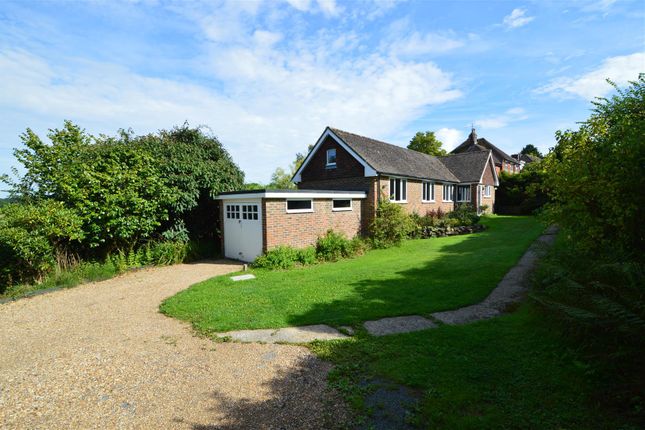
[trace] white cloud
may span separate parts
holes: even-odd
[[[517,8],[512,10],[511,14],[505,16],[503,20],[503,24],[509,29],[521,27],[529,23],[534,20],[534,17],[528,16],[526,14],[527,11],[525,9]]]
[[[505,127],[512,122],[524,120],[528,118],[528,116],[523,108],[515,107],[508,110],[501,114],[493,116],[486,117],[475,121],[475,125],[487,129],[496,129]]]
[[[461,131],[457,129],[451,128],[442,128],[437,130],[435,134],[438,139],[443,143],[443,149],[450,151],[453,149],[465,140],[465,134]]]
[[[611,92],[613,88],[605,79],[610,79],[618,85],[625,85],[628,81],[637,79],[639,74],[645,71],[645,53],[636,53],[629,55],[612,57],[605,59],[599,67],[585,74],[575,77],[561,77],[553,80],[548,84],[536,89],[535,92],[542,94],[546,93],[566,97],[576,96],[591,100],[596,97],[601,97],[605,96]]]
[[[392,40],[390,43],[390,52],[396,55],[403,56],[414,56],[428,54],[434,54],[447,52],[464,46],[464,41],[459,40],[450,33],[443,34],[437,33],[429,33],[423,34],[414,32],[406,36]]]
[[[318,7],[318,11],[322,12],[325,16],[336,16],[340,13],[341,9],[336,3],[336,0],[315,0]],[[313,2],[310,0],[284,0],[296,9],[301,12],[315,12],[313,6]]]
[[[296,9],[304,12],[309,10],[310,9],[311,1],[309,0],[286,0],[286,2]]]

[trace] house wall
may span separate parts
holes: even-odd
[[[363,201],[359,199],[352,199],[352,211],[332,211],[332,199],[314,199],[313,203],[314,211],[305,213],[286,213],[286,199],[263,199],[263,228],[264,252],[280,245],[286,245],[298,248],[314,245],[318,237],[323,236],[329,229],[345,234],[348,238],[352,238],[361,233]]]
[[[434,183],[435,193],[435,202],[422,202],[423,189],[421,180],[407,179],[407,203],[394,203],[401,205],[407,213],[416,213],[420,215],[424,215],[429,211],[435,211],[440,209],[444,212],[451,212],[454,208],[454,202],[443,202],[442,196],[443,190],[443,184],[438,182]],[[379,187],[384,197],[388,199],[390,194],[389,185],[389,177],[384,176],[379,178]]]
[[[366,199],[362,200],[361,215],[362,223],[361,228],[362,234],[366,234],[369,224],[375,215],[378,204],[377,178],[373,177],[366,177],[362,176],[333,179],[319,180],[313,180],[303,181],[297,184],[299,189],[320,190],[363,191],[367,193]]]
[[[331,180],[343,178],[364,177],[364,167],[348,152],[331,137],[327,137],[309,161],[301,173],[301,181],[303,182],[327,180]],[[326,155],[327,149],[336,149],[336,167],[326,167]]]
[[[482,201],[478,203],[479,206],[484,205],[488,205],[487,213],[492,213],[493,211],[495,200],[495,180],[492,169],[490,166],[490,163],[488,163],[482,177],[482,184],[491,186],[491,197],[482,197]]]

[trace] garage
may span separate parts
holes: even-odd
[[[283,245],[299,248],[314,245],[318,237],[331,230],[342,233],[351,238],[361,233],[363,201],[367,193],[360,191],[283,190],[254,190],[222,193],[217,198],[221,203],[222,237],[223,241],[222,252],[226,258],[250,262],[267,250]]]
[[[227,258],[235,259],[245,261],[251,261],[261,254],[263,246],[262,231],[262,213],[261,200],[226,201],[223,205],[223,222],[225,235],[224,246],[224,253]]]

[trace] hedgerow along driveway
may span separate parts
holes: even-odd
[[[511,217],[491,216],[481,220],[488,228],[483,232],[469,235],[405,241],[401,247],[372,251],[358,258],[283,271],[255,270],[256,279],[233,283],[228,277],[217,277],[193,286],[166,300],[161,307],[163,313],[191,322],[198,331],[209,333],[243,329],[256,329],[319,324],[359,326],[364,321],[401,315],[428,315],[434,312],[456,309],[482,301],[517,262],[528,247],[542,233],[543,227],[534,217]]]
[[[0,428],[181,428],[204,429],[281,428],[325,428],[331,425],[325,412],[338,401],[326,390],[326,375],[331,365],[316,359],[306,348],[293,346],[220,344],[196,336],[188,325],[160,314],[157,307],[163,299],[199,281],[241,269],[237,264],[218,262],[174,266],[137,271],[109,280],[0,305]]]

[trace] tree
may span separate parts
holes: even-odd
[[[448,154],[442,147],[442,142],[437,139],[434,132],[427,131],[425,132],[417,132],[406,148],[419,152],[434,156],[443,156]]]
[[[609,249],[614,256],[621,252],[642,258],[645,245],[645,192],[645,177],[643,173],[645,159],[645,74],[641,74],[627,89],[617,89],[617,94],[608,99],[598,99],[589,119],[581,124],[579,130],[558,131],[556,135],[557,143],[542,163],[546,173],[546,189],[552,202],[547,205],[551,221],[557,223],[573,238],[573,242],[591,252]]]
[[[532,155],[536,156],[540,158],[543,158],[543,156],[540,152],[537,147],[532,144],[528,144],[524,146],[520,152],[522,154],[528,155]]]
[[[276,168],[271,178],[271,183],[269,184],[269,188],[280,189],[295,189],[296,185],[291,180],[306,158],[306,154],[300,153],[296,153],[295,160],[291,164],[288,171],[281,167]],[[313,145],[308,145],[308,154],[313,149]]]

